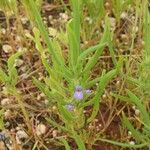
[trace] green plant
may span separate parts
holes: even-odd
[[[118,142],[110,140],[104,139],[99,139],[99,140],[123,147],[136,148],[142,148],[144,147],[149,148],[150,146],[150,133],[149,135],[150,127],[149,129],[150,123],[149,108],[147,104],[149,99],[149,81],[150,77],[149,70],[149,61],[150,47],[148,38],[150,33],[149,27],[150,23],[150,17],[148,9],[148,3],[147,1],[143,1],[142,5],[143,15],[143,34],[144,46],[144,50],[140,59],[140,64],[139,61],[137,67],[138,65],[137,75],[136,73],[137,78],[130,77],[126,75],[128,80],[133,85],[137,87],[131,90],[135,92],[134,93],[130,90],[126,90],[127,96],[121,96],[117,94],[111,94],[116,98],[124,101],[135,106],[139,111],[140,115],[135,117],[134,121],[131,122],[130,117],[129,115],[128,118],[126,113],[121,114],[123,115],[123,119],[122,120],[123,124],[131,133],[132,138],[134,138],[135,142],[135,144],[130,144],[126,142]],[[139,130],[135,125],[137,121],[140,125]]]
[[[120,18],[122,12],[126,10],[133,2],[133,0],[112,0],[112,5],[113,9],[112,7],[113,11],[113,12],[118,22],[119,22]]]
[[[42,62],[47,72],[47,76],[44,78],[44,82],[39,81],[34,78],[33,81],[36,86],[46,95],[49,100],[51,106],[56,103],[58,112],[57,113],[59,117],[63,123],[61,126],[57,121],[52,118],[47,118],[47,121],[55,127],[64,132],[74,139],[77,145],[79,150],[85,150],[85,144],[91,145],[82,139],[85,135],[83,131],[84,127],[94,120],[97,115],[99,108],[100,100],[105,88],[111,79],[117,75],[121,66],[121,62],[116,64],[116,68],[112,70],[107,73],[104,70],[102,76],[99,75],[94,79],[91,78],[91,71],[99,59],[99,57],[102,53],[105,46],[109,44],[110,40],[109,38],[110,34],[109,20],[106,15],[105,22],[105,27],[103,36],[98,44],[87,49],[82,49],[80,45],[80,33],[81,29],[80,17],[80,13],[82,13],[82,5],[81,1],[77,1],[71,0],[71,4],[73,12],[72,14],[72,18],[67,24],[67,40],[66,38],[67,43],[68,53],[67,57],[64,57],[64,52],[62,48],[58,37],[50,39],[47,31],[43,23],[38,10],[33,0],[25,0],[28,5],[30,12],[34,18],[36,27],[33,30],[34,37],[28,33],[28,37],[34,41],[39,52],[41,57]],[[93,110],[90,117],[86,118],[83,110],[88,106],[92,106]],[[65,139],[61,140],[67,149],[69,149],[69,144]],[[48,48],[44,48],[41,42],[41,36],[42,36]],[[95,92],[91,92],[92,87],[95,86],[96,82],[98,85]],[[50,57],[51,62],[47,61]]]
[[[16,14],[17,14],[17,1],[15,0],[1,0],[0,3],[0,9],[4,12],[6,17],[7,29],[10,29],[9,18],[13,13]]]
[[[4,92],[5,96],[9,97],[11,95],[15,97],[18,102],[19,105],[25,118],[25,121],[29,130],[29,132],[33,132],[32,131],[30,123],[29,116],[24,106],[24,103],[23,103],[21,95],[19,91],[16,87],[18,79],[17,68],[16,70],[15,61],[16,59],[23,54],[23,50],[22,52],[17,52],[11,56],[10,57],[7,62],[7,68],[8,70],[6,74],[2,69],[1,67],[0,70],[0,82],[2,82],[4,84],[5,88],[6,89],[2,92]]]

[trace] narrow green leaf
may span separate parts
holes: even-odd
[[[65,150],[71,150],[71,149],[66,139],[62,138],[59,140],[64,144],[65,148]]]
[[[81,138],[76,132],[76,131],[73,130],[72,133],[73,133],[73,137],[77,145],[79,150],[86,150],[84,143]]]
[[[93,106],[94,104],[93,109],[93,111],[90,117],[89,119],[88,117],[88,122],[91,122],[96,116],[99,110],[99,107],[100,99],[102,95],[105,88],[109,82],[117,73],[117,69],[116,69],[109,71],[109,72],[102,76],[101,76],[99,84],[97,88],[96,93],[93,99],[93,104],[94,102]]]
[[[39,12],[34,1],[32,0],[26,0],[28,3],[30,7],[30,11],[31,11],[33,15],[39,29],[44,39],[45,40],[48,47],[48,49],[54,58],[57,62],[58,64],[62,65],[62,64],[53,48],[51,39],[50,39],[47,31],[45,27]]]
[[[148,124],[146,125],[150,126],[150,118],[149,114],[146,109],[146,108],[142,102],[136,95],[131,92],[132,91],[127,90],[127,92],[130,98],[130,101],[135,104],[140,111],[141,112],[141,116],[145,124]]]
[[[5,72],[0,68],[0,81],[3,81],[1,82],[6,83],[8,80],[9,79]]]
[[[98,139],[101,141],[109,143],[114,145],[123,147],[128,148],[141,148],[147,146],[147,143],[137,144],[133,145],[128,143],[124,143],[111,140],[105,139]]]
[[[68,111],[65,107],[60,104],[58,104],[58,108],[61,116],[66,123],[72,123],[74,121],[74,117],[73,116],[71,113],[71,112]]]
[[[134,128],[133,126],[125,115],[123,113],[123,124],[127,127],[130,132],[131,130],[131,132],[134,137],[138,142],[142,142],[143,143],[144,142],[145,144],[144,140],[144,136],[139,132],[135,129]]]
[[[70,132],[66,127],[65,129],[65,127],[60,125],[56,122],[49,118],[46,118],[47,122],[48,122],[54,126],[55,127],[59,129],[57,130],[62,130],[63,131],[71,133]]]

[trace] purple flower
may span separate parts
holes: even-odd
[[[67,110],[72,111],[73,111],[75,107],[74,106],[74,105],[70,103],[71,104],[66,104],[65,106]]]
[[[74,98],[77,100],[82,100],[83,98],[83,90],[81,86],[77,86],[75,87]]]

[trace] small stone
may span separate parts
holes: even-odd
[[[28,18],[26,17],[22,17],[21,20],[22,24],[26,24],[28,20]]]
[[[47,105],[49,104],[49,100],[47,99],[46,98],[44,102],[46,106]]]
[[[116,85],[119,85],[120,83],[119,79],[116,83]]]
[[[27,67],[25,66],[23,66],[19,69],[23,72],[26,72],[27,71]]]
[[[38,136],[42,135],[46,133],[46,126],[43,124],[39,124],[36,128],[36,133]]]
[[[110,4],[111,3],[107,2],[106,1],[105,6],[108,10],[110,8]]]
[[[135,110],[136,108],[136,106],[132,106],[132,109]]]
[[[19,139],[23,139],[23,138],[27,139],[28,137],[27,133],[23,130],[18,130],[16,134],[19,138]]]
[[[4,118],[7,119],[11,118],[12,115],[10,110],[9,109],[5,111],[4,114]]]
[[[58,130],[53,130],[52,133],[53,138],[57,137],[58,132],[56,131]]]
[[[2,46],[2,48],[5,53],[11,53],[13,50],[11,46],[7,44],[6,44]]]
[[[128,37],[126,34],[121,34],[121,39],[125,41],[129,38]]]
[[[54,106],[52,107],[53,111],[57,110],[57,108],[58,107]]]
[[[138,116],[139,116],[140,112],[140,110],[139,109],[135,109],[135,115]]]
[[[67,14],[65,13],[60,13],[59,16],[60,14],[60,18],[63,22],[67,22],[68,18],[69,18]]]
[[[92,130],[95,128],[93,125],[89,125],[88,128]]]
[[[120,16],[122,18],[120,19],[124,19],[127,18],[128,14],[126,12],[122,12]]]
[[[45,97],[45,94],[43,93],[40,94],[41,97]]]
[[[22,143],[21,140],[25,139],[29,138],[28,137],[27,133],[23,130],[18,130],[16,133],[16,140],[18,144],[21,144]]]
[[[21,42],[21,37],[20,36],[16,36],[16,42]]]
[[[135,145],[135,142],[134,141],[130,141],[129,144],[134,145]]]
[[[4,98],[3,100],[2,98],[1,104],[2,106],[9,105],[11,103],[10,99],[6,98]]]
[[[1,31],[2,34],[6,34],[6,29],[4,28],[2,28]]]
[[[104,94],[102,96],[104,100],[107,96],[105,95],[107,94]]]
[[[16,59],[15,62],[16,66],[19,67],[22,65],[23,65],[24,61],[21,59]]]
[[[41,99],[41,95],[38,95],[37,98],[37,100],[40,100]]]
[[[53,16],[51,15],[50,16],[49,14],[48,19],[50,22],[53,18]]]

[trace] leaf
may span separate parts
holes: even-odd
[[[74,32],[72,25],[73,27],[73,20],[70,20],[67,25],[67,31],[69,43],[69,55],[68,53],[69,57],[70,68],[71,66],[74,71],[76,69],[74,69],[77,62],[77,59],[79,55],[79,49],[78,51],[79,47],[77,46],[78,44],[78,40],[77,42],[75,31]]]
[[[147,146],[147,143],[137,144],[133,145],[128,143],[124,143],[111,140],[105,139],[98,139],[101,141],[109,143],[115,145],[127,148],[141,148]]]
[[[10,57],[7,62],[8,67],[9,81],[12,86],[15,86],[17,82],[18,78],[18,76],[15,64],[16,59],[24,53],[22,52],[17,52],[11,56]]]
[[[117,73],[117,69],[115,69],[108,72],[108,73],[102,76],[101,76],[99,84],[97,88],[96,93],[93,99],[93,103],[94,107],[93,105],[93,110],[91,115],[90,118],[89,117],[87,121],[90,122],[95,118],[99,110],[100,97],[102,96],[104,90],[108,83]]]
[[[146,125],[150,126],[150,118],[149,114],[146,109],[146,108],[142,102],[136,95],[131,92],[132,91],[127,90],[127,93],[129,97],[131,102],[135,104],[140,111],[141,112],[141,116],[145,124],[148,124]]]
[[[76,132],[77,131],[72,130],[73,135],[72,135],[77,145],[79,150],[86,150],[84,143],[80,137]]]
[[[0,68],[0,81],[3,81],[1,82],[6,83],[9,79],[9,78],[4,71]]]
[[[80,23],[81,9],[81,3],[83,3],[79,0],[70,0],[72,5],[73,13],[73,20],[72,24],[73,22],[72,29],[75,34],[75,40],[77,43],[77,49],[76,49],[78,56],[80,53]]]
[[[144,136],[139,132],[135,129],[134,128],[133,126],[125,115],[123,113],[123,124],[127,127],[130,132],[131,130],[131,132],[135,139],[139,142],[145,143],[144,138]]]
[[[3,126],[5,126],[4,121],[4,109],[1,109],[0,112],[0,130],[4,130],[5,127]]]
[[[107,43],[100,43],[96,45],[91,47],[84,51],[80,54],[77,61],[77,65],[76,66],[78,67],[80,65],[82,60],[86,60],[87,55],[88,55],[93,52],[97,50],[98,49],[105,47]]]
[[[71,150],[71,149],[66,139],[62,138],[59,140],[64,144],[65,148],[65,150]]]
[[[55,127],[59,129],[60,130],[61,128],[61,130],[66,132],[70,132],[68,129],[63,126],[60,125],[56,122],[49,118],[46,118],[47,122],[48,122],[54,126]]]
[[[54,50],[53,48],[51,39],[50,39],[47,31],[45,27],[39,12],[34,1],[32,0],[24,0],[29,4],[30,10],[31,14],[32,13],[38,27],[40,31],[40,32],[44,39],[48,47],[49,52],[50,52],[56,61],[59,65],[62,65],[61,61],[60,61],[58,56]]]
[[[99,57],[102,53],[103,49],[103,47],[102,47],[97,50],[96,51],[92,57],[90,58],[83,71],[83,74],[88,74],[90,71],[94,66],[97,62],[99,58]],[[102,43],[102,45],[107,42],[108,38],[110,35],[108,34],[110,34],[109,30],[109,26],[107,22],[107,16],[105,19],[105,25],[106,23],[103,36],[100,42],[101,45]]]
[[[72,114],[70,114],[72,113],[68,111],[65,107],[60,104],[58,104],[58,107],[59,113],[63,119],[63,121],[65,121],[67,123],[72,124],[72,123],[74,120],[74,118]]]
[[[49,99],[49,100],[53,101],[54,99],[54,98],[51,92],[46,85],[35,78],[33,78],[33,82],[36,87],[40,89],[39,90],[45,94]]]

